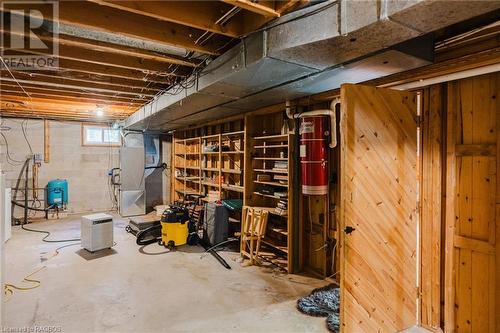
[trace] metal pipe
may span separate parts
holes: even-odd
[[[311,116],[330,116],[331,126],[330,131],[331,131],[329,148],[335,148],[337,145],[337,141],[336,118],[336,113],[335,111],[336,105],[340,103],[340,98],[335,98],[330,105],[330,109],[325,109],[315,110],[292,114],[291,109],[290,102],[286,100],[286,113],[288,118],[291,119],[301,118]]]
[[[29,167],[26,167],[25,170],[25,177],[24,196],[24,224],[27,224],[28,222],[28,181],[29,171]]]

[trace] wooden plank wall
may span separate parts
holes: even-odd
[[[446,105],[444,100],[446,95],[443,86],[438,84],[422,90],[422,117],[423,121],[421,125],[422,130],[421,187],[421,210],[420,247],[421,259],[420,274],[421,278],[420,289],[420,318],[422,326],[434,330],[439,329],[441,325],[441,302],[442,296],[441,292],[442,284],[441,278],[442,274],[442,223],[443,217],[442,210],[443,206],[444,186],[442,185],[443,177],[443,115]]]
[[[494,325],[499,318],[500,307],[498,303],[500,293],[499,272],[499,248],[495,239],[499,237],[500,207],[500,183],[497,179],[500,166],[497,162],[500,134],[500,102],[500,75],[496,73],[455,81],[449,83],[447,89],[447,107],[448,111],[447,128],[446,223],[445,332],[498,332],[500,327]]]

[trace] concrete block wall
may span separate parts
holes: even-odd
[[[81,122],[75,122],[49,121],[50,129],[50,159],[48,163],[43,162],[39,170],[39,187],[44,187],[49,180],[58,178],[67,179],[69,184],[69,196],[68,213],[79,213],[109,210],[113,207],[107,174],[109,169],[119,166],[119,149],[107,147],[83,147],[81,141]],[[24,161],[30,151],[22,132],[21,126],[23,119],[7,118],[2,118],[0,122],[2,126],[1,130],[8,142],[10,155],[15,160]],[[43,157],[44,139],[44,129],[43,120],[31,120],[24,120],[28,124],[26,133],[34,153],[40,153]],[[6,156],[6,146],[4,140],[0,136],[0,169],[7,174],[7,186],[14,187],[21,168],[21,163],[8,163]],[[21,210],[17,210],[15,216],[22,216]],[[41,191],[40,198],[45,197]]]

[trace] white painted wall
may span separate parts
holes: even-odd
[[[83,147],[81,143],[81,122],[72,122],[50,121],[50,163],[42,163],[39,174],[39,187],[44,187],[49,180],[59,178],[67,179],[69,184],[69,196],[68,213],[76,213],[109,210],[113,207],[108,184],[108,170],[119,165],[119,149],[107,147]],[[23,119],[3,118],[0,121],[2,125],[2,132],[8,140],[10,155],[15,160],[24,161],[30,151],[21,129]],[[43,155],[44,140],[43,125],[43,120],[31,120],[27,121],[27,137],[31,144],[34,153],[39,153]],[[7,162],[5,141],[0,136],[0,170],[5,170],[7,186],[14,186],[22,165],[13,166]],[[17,217],[23,216],[20,210],[15,213]],[[39,195],[43,198],[43,192]]]

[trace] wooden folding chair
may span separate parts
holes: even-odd
[[[269,212],[267,210],[255,207],[244,206],[242,213],[242,222],[241,243],[240,252],[242,257],[250,259],[250,265],[254,265],[259,254],[262,239],[265,237]]]

